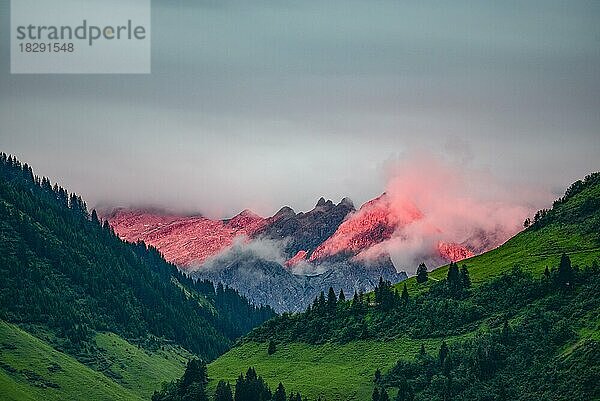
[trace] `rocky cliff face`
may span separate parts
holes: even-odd
[[[268,219],[266,224],[256,232],[256,234],[272,240],[286,240],[285,252],[292,257],[300,252],[310,254],[333,234],[348,215],[355,211],[353,203],[345,197],[338,205],[321,197],[312,211],[296,213],[291,209],[286,207],[282,209],[274,216]]]
[[[278,263],[261,259],[250,253],[246,254],[224,257],[217,263],[213,263],[210,268],[198,270],[192,273],[193,277],[219,282],[234,288],[257,305],[268,303],[277,313],[303,311],[323,290],[326,294],[329,287],[334,288],[337,294],[342,289],[347,297],[351,297],[355,291],[370,291],[374,289],[380,277],[395,283],[407,278],[406,273],[397,273],[395,268],[389,259],[370,265],[365,265],[348,261],[333,262],[305,274],[294,274],[292,270],[284,268]]]

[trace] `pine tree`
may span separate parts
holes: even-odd
[[[401,378],[398,384],[398,392],[395,401],[413,401],[414,399],[414,392],[412,388],[406,379],[406,378],[402,377]]]
[[[546,266],[544,272],[544,278],[548,280],[549,278],[550,280],[550,271],[548,267],[549,266]]]
[[[180,384],[180,393],[181,391],[183,401],[207,401],[208,399],[206,392],[206,388],[208,380],[206,364],[204,361],[197,359],[191,359],[188,363]]]
[[[406,283],[404,283],[402,293],[401,298],[404,304],[407,304],[409,301],[409,294],[407,288]]]
[[[416,273],[416,279],[417,283],[423,283],[427,282],[428,278],[428,274],[427,269],[425,263],[421,263],[418,267]]]
[[[452,289],[456,289],[459,285],[460,280],[459,271],[458,265],[454,262],[451,262],[448,269],[447,276],[447,282],[448,284]]]
[[[442,341],[441,346],[440,344],[439,354],[438,354],[440,366],[443,366],[445,360],[448,355],[449,350],[447,345],[445,341]]]
[[[382,376],[380,369],[376,369],[374,376],[374,383],[379,384],[381,382]]]
[[[557,275],[557,279],[560,285],[567,287],[571,286],[573,281],[573,271],[570,258],[566,253],[563,253],[561,257],[560,263],[558,269]]]
[[[286,398],[286,394],[285,389],[282,383],[280,381],[279,384],[273,396],[273,401],[287,401]]]
[[[460,279],[462,286],[462,288],[470,288],[471,286],[471,282],[467,266],[463,264],[460,271]]]
[[[321,291],[318,300],[317,305],[319,310],[322,311],[325,309],[326,305],[326,301],[325,296],[323,291]]]
[[[380,401],[380,393],[377,386],[376,386],[373,391],[372,396],[372,401]]]
[[[345,295],[343,291],[343,289],[340,289],[339,295],[338,298],[338,302],[340,302],[341,303],[346,301]]]
[[[222,380],[220,380],[217,385],[217,387],[215,393],[214,401],[233,401],[233,395],[231,387],[229,383]]]
[[[505,319],[503,323],[503,326],[501,330],[501,336],[504,342],[506,343],[510,342],[510,341],[512,334],[512,330],[509,324],[507,319]]]
[[[329,286],[329,289],[327,299],[327,309],[330,311],[335,311],[337,303],[337,297],[333,288]]]

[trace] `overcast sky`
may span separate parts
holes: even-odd
[[[469,169],[490,171],[509,185],[531,184],[550,192],[560,192],[571,182],[600,167],[600,1],[572,1],[435,2],[383,0],[223,1],[162,0],[152,2],[152,75],[9,75],[9,12],[7,0],[0,0],[0,148],[33,165],[36,171],[83,195],[91,205],[151,205],[226,217],[248,207],[266,216],[286,204],[297,210],[309,210],[321,195],[337,201],[347,195],[359,204],[385,190],[387,166],[423,150]]]

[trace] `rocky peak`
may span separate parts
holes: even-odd
[[[293,209],[288,206],[284,206],[271,218],[274,220],[279,220],[283,218],[287,218],[296,216],[296,214]]]
[[[340,206],[345,207],[353,211],[355,211],[355,207],[353,202],[350,198],[346,197],[344,197],[338,204],[337,206],[340,207]]]

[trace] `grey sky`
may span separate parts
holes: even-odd
[[[337,200],[349,195],[358,204],[380,193],[385,187],[385,165],[423,148],[474,169],[490,170],[502,180],[517,183],[532,183],[550,191],[563,190],[570,182],[600,167],[600,1],[421,2],[417,1],[154,1],[152,29],[153,74],[145,76],[39,75],[25,76],[9,75],[8,40],[9,12],[7,0],[0,0],[0,149],[12,153],[95,204],[115,205],[144,204],[226,216],[248,207],[267,215],[286,203],[298,210],[310,209],[320,195]]]

